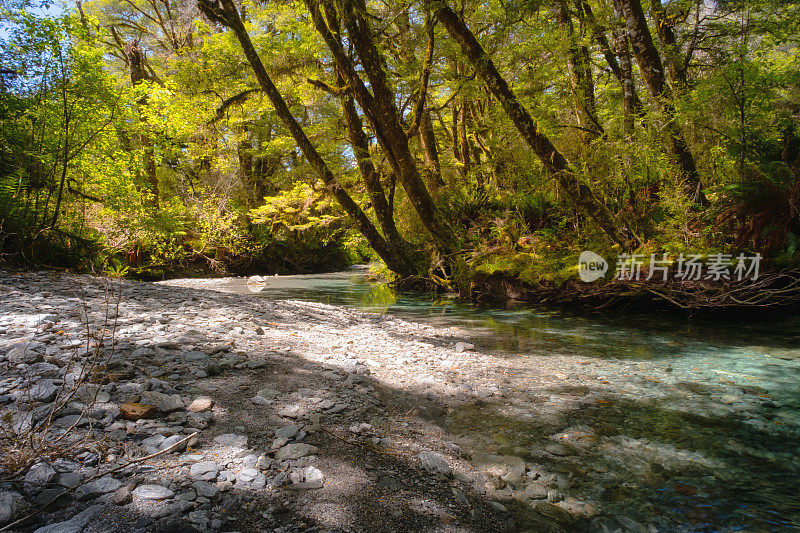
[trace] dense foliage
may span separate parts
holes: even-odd
[[[464,287],[474,273],[501,273],[530,282],[560,281],[574,274],[575,256],[587,247],[602,253],[761,252],[778,267],[796,263],[800,253],[800,5],[790,0],[701,1],[607,0],[365,2],[361,0],[249,1],[91,0],[60,8],[34,1],[2,1],[0,47],[0,260],[91,268],[112,273],[160,276],[183,270],[306,272],[337,268],[356,261],[379,259],[401,277]]]

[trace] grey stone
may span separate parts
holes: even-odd
[[[533,499],[546,499],[548,495],[548,489],[543,484],[537,483],[529,483],[525,488],[525,493],[528,498]]]
[[[83,427],[89,424],[89,420],[85,417],[79,414],[74,414],[70,415],[66,415],[54,420],[53,424],[57,427],[65,428],[69,428],[74,425],[77,427]]]
[[[303,470],[303,475],[304,481],[309,482],[322,482],[324,478],[324,475],[321,470],[311,465],[308,465]]]
[[[175,516],[181,516],[186,514],[190,509],[194,507],[194,503],[186,501],[176,501],[168,506],[163,507],[165,508],[164,516],[170,515]],[[183,523],[181,529],[165,529],[159,530],[164,532],[171,531],[184,531],[188,532],[197,530],[192,529],[187,531],[186,526]]]
[[[24,479],[23,489],[26,493],[31,494],[38,492],[44,489],[49,483],[53,482],[57,475],[56,471],[49,463],[38,463],[31,468],[27,473]]]
[[[58,392],[58,388],[52,379],[43,379],[33,386],[30,390],[30,396],[31,400],[47,403],[53,400]]]
[[[256,396],[268,399],[274,399],[281,395],[279,391],[272,389],[266,388],[258,391]]]
[[[521,486],[523,482],[523,477],[526,470],[526,466],[525,462],[522,458],[515,456],[504,456],[503,459],[506,466],[506,471],[501,475],[501,479],[506,482],[517,487]]]
[[[291,404],[277,411],[277,415],[288,418],[296,418],[300,417],[303,413],[304,409],[302,405],[296,404]]]
[[[431,472],[443,475],[446,477],[452,477],[453,471],[446,458],[442,455],[436,452],[428,450],[426,450],[419,453],[417,457],[421,461],[423,468]]]
[[[279,437],[281,438],[276,438],[272,443],[270,448],[272,449],[270,450],[276,450],[283,447],[284,446],[290,441],[290,439],[286,437]]]
[[[80,474],[72,472],[67,472],[59,475],[58,483],[63,486],[69,488],[75,488],[79,486],[82,480],[82,476]]]
[[[258,462],[259,457],[253,453],[249,453],[242,458],[242,464],[244,467],[255,468]]]
[[[74,493],[75,497],[80,500],[86,500],[109,493],[116,491],[122,484],[122,482],[110,476],[103,476],[103,477],[80,486]]]
[[[175,493],[168,488],[160,485],[150,484],[138,486],[132,493],[135,498],[145,500],[155,500],[168,499],[174,497]]]
[[[209,498],[213,498],[218,494],[219,490],[215,487],[209,483],[205,481],[195,481],[192,485],[195,490],[197,495],[201,497]]]
[[[205,353],[197,351],[184,352],[183,357],[187,362],[191,362],[202,361],[207,360],[210,356]]]
[[[185,409],[185,406],[179,394],[174,394],[170,395],[152,391],[144,391],[141,395],[141,403],[153,405],[157,406],[162,413],[169,413]]]
[[[276,452],[275,457],[277,460],[296,459],[316,453],[318,449],[317,447],[306,443],[291,443],[283,447]]]
[[[36,529],[34,533],[79,533],[98,515],[103,511],[104,506],[100,504],[94,505],[79,513],[69,520],[62,522],[52,524]]]
[[[66,488],[58,486],[56,487],[47,488],[40,492],[30,500],[34,506],[43,510],[52,511],[65,508],[69,506],[71,502],[70,497]]]
[[[7,361],[13,364],[17,364],[22,363],[31,364],[41,360],[42,359],[42,355],[34,350],[35,345],[32,343],[23,343],[11,348],[5,355]]]
[[[206,511],[199,510],[190,512],[188,517],[190,522],[197,525],[203,529],[207,528],[208,518]]]
[[[193,479],[203,481],[207,481],[215,479],[219,472],[220,468],[218,464],[212,461],[203,461],[194,464],[190,468],[190,474]]]
[[[146,438],[141,441],[143,446],[156,448],[160,447],[162,443],[167,439],[162,434],[157,434]]]
[[[28,511],[28,505],[22,495],[17,492],[4,490],[0,490],[0,528],[19,518]]]
[[[453,495],[457,503],[464,505],[466,505],[470,502],[468,500],[462,491],[456,487],[453,487],[452,490]]]
[[[291,424],[286,426],[282,427],[275,431],[275,436],[281,438],[279,437],[284,437],[290,439],[294,438],[300,430],[299,425]]]
[[[236,477],[238,482],[248,483],[252,482],[259,474],[259,472],[256,468],[244,468],[238,473]]]
[[[247,447],[248,440],[247,436],[234,434],[224,434],[216,436],[213,440],[214,444],[221,446],[225,446],[242,449]]]
[[[130,486],[123,486],[119,488],[111,495],[110,500],[117,505],[124,505],[132,501],[132,492]]]
[[[254,405],[258,405],[265,406],[271,405],[274,403],[273,400],[271,400],[262,396],[255,396],[250,399],[250,400]]]
[[[545,450],[554,455],[559,456],[567,456],[574,455],[578,452],[575,447],[569,444],[561,442],[554,442],[546,445]]]
[[[190,490],[185,492],[179,493],[175,496],[176,500],[181,501],[188,501],[190,502],[195,500],[197,496],[197,495],[194,491]]]
[[[159,450],[165,450],[172,446],[176,444],[185,438],[185,435],[175,435],[165,438],[159,446]],[[186,447],[186,443],[182,444],[184,445],[179,446],[172,450],[172,452],[178,452],[183,451]]]

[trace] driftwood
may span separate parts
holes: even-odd
[[[606,282],[584,283],[577,280],[571,280],[559,286],[552,284],[530,284],[500,275],[480,276],[475,279],[467,296],[472,300],[483,301],[502,299],[513,299],[550,305],[600,310],[612,308],[645,307],[664,310],[677,309],[689,312],[710,312],[800,308],[800,269],[763,271],[757,279],[711,281],[707,280],[687,281],[672,279],[665,282],[660,280],[613,280]]]

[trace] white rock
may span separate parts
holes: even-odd
[[[175,493],[168,488],[159,485],[151,484],[139,485],[132,493],[135,498],[145,500],[155,500],[168,499],[174,497]]]

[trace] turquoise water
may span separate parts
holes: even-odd
[[[363,268],[345,272],[306,276],[267,277],[262,292],[250,292],[244,278],[229,281],[225,289],[269,298],[312,301],[346,306],[452,328],[480,348],[506,360],[512,388],[526,393],[452,411],[444,422],[448,430],[477,451],[486,449],[513,455],[521,449],[542,449],[551,435],[570,427],[588,428],[600,447],[583,452],[579,460],[543,462],[543,468],[556,472],[573,469],[566,494],[598,503],[603,513],[600,518],[625,516],[643,524],[653,524],[661,531],[767,531],[800,530],[800,315],[764,315],[743,319],[702,319],[648,312],[580,314],[520,304],[497,307],[481,307],[446,296],[397,294],[381,283],[370,281]],[[550,354],[571,362],[576,357],[586,361],[586,371],[564,366],[572,379],[569,386],[541,381],[541,358]],[[547,405],[530,399],[531,390],[581,405],[547,419]],[[688,461],[669,463],[675,453],[693,455]],[[508,419],[510,410],[527,420],[524,424]],[[608,387],[597,386],[599,375]]]
[[[355,268],[349,271],[324,274],[287,276],[267,276],[264,288],[255,294],[248,289],[244,278],[229,281],[227,289],[275,299],[310,301],[351,307],[368,312],[386,313],[435,325],[457,327],[466,331],[480,347],[515,353],[527,350],[556,350],[560,353],[586,354],[595,357],[627,357],[640,359],[677,356],[696,350],[732,350],[736,352],[756,352],[765,356],[800,361],[800,316],[772,315],[747,319],[696,319],[660,313],[610,311],[600,314],[579,314],[513,302],[503,307],[480,306],[457,299],[454,295],[398,294],[382,283],[370,280],[365,268]]]

